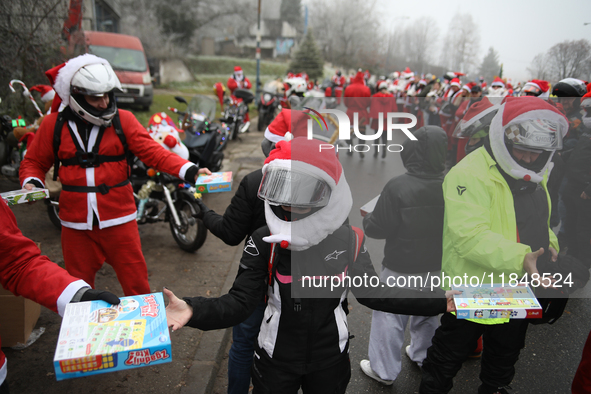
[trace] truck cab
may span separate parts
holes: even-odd
[[[87,52],[108,60],[116,73],[121,83],[123,92],[115,92],[115,98],[118,104],[140,105],[144,110],[149,110],[153,100],[153,88],[147,59],[143,47],[139,38],[132,36],[120,34],[94,31],[84,31],[85,48]]]

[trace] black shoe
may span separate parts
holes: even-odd
[[[495,387],[483,384],[479,387],[478,392],[478,394],[509,394],[509,390],[508,392],[507,389],[512,389],[508,386],[502,387]]]

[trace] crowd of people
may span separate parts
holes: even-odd
[[[245,176],[223,216],[199,201],[199,216],[209,230],[229,245],[245,244],[239,270],[229,293],[216,298],[188,297],[180,299],[166,288],[168,326],[174,331],[186,326],[207,330],[234,327],[228,367],[228,393],[248,393],[251,380],[257,393],[345,393],[351,376],[347,316],[349,291],[373,311],[368,358],[359,365],[367,376],[389,386],[401,372],[401,355],[407,323],[412,337],[404,352],[423,369],[419,393],[448,393],[465,358],[482,351],[479,394],[505,394],[512,380],[530,321],[523,319],[456,319],[453,292],[447,285],[440,288],[344,285],[345,278],[379,277],[381,281],[413,275],[477,276],[571,274],[573,281],[567,293],[586,286],[591,265],[591,84],[570,77],[550,86],[547,81],[533,80],[514,88],[498,77],[488,87],[485,81],[462,83],[460,73],[447,73],[441,80],[431,75],[419,76],[409,70],[376,79],[361,69],[348,81],[339,71],[320,95],[345,106],[350,120],[374,131],[386,122],[387,112],[407,112],[416,116],[415,139],[406,140],[400,153],[406,173],[387,182],[374,209],[363,219],[363,230],[348,224],[354,201],[338,156],[298,128],[298,111],[284,108],[266,129],[261,146],[266,157],[263,167]],[[146,265],[142,254],[127,158],[129,152],[152,166],[193,184],[198,174],[210,172],[159,146],[129,111],[118,109],[113,94],[121,85],[107,60],[84,54],[47,72],[58,99],[55,112],[45,117],[20,168],[20,180],[24,188],[44,187],[46,173],[52,165],[63,184],[60,213],[65,270],[53,265],[17,230],[14,217],[4,203],[0,203],[3,236],[15,241],[0,243],[0,283],[11,291],[38,300],[37,290],[51,287],[50,296],[39,302],[62,313],[64,303],[97,299],[118,303],[116,295],[92,289],[96,273],[105,261],[115,269],[125,295],[150,293]],[[565,307],[551,281],[538,287],[545,300],[543,322],[556,322]],[[591,347],[588,343],[571,389],[582,394],[591,386]],[[285,80],[285,96],[322,90],[304,74],[291,74]],[[381,274],[375,272],[364,237],[386,239]],[[229,90],[252,87],[239,66],[228,81]],[[5,357],[0,353],[0,394],[8,393]],[[305,286],[318,278],[337,278],[344,286]]]

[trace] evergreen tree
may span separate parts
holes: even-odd
[[[488,52],[479,68],[479,75],[483,77],[487,81],[490,83],[498,74],[500,69],[502,70],[501,66],[499,63],[499,56],[492,46],[490,47]]]
[[[312,29],[308,29],[307,33],[299,48],[295,54],[289,67],[290,70],[295,73],[304,72],[313,80],[322,78],[323,74],[323,61],[321,57],[320,52],[312,33]]]

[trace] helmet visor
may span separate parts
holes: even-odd
[[[258,197],[269,202],[272,205],[281,205],[306,208],[307,207],[323,207],[328,204],[331,192],[331,189],[327,182],[307,173],[292,170],[285,168],[272,168],[267,169],[261,182],[258,193]]]
[[[542,90],[538,87],[534,85],[528,84],[526,84],[523,88],[520,93],[520,96],[536,96],[536,97],[542,94]]]
[[[562,137],[563,133],[560,129],[561,126],[556,122],[544,119],[534,119],[532,120],[526,120],[520,123],[510,125],[504,129],[505,136],[514,146],[524,150],[528,150],[537,153],[544,151],[552,151],[562,149]]]

